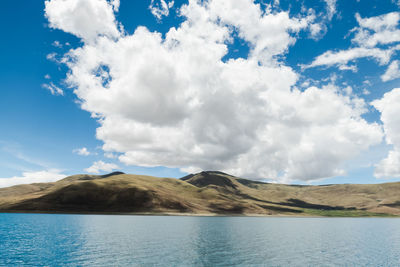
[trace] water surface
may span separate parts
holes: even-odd
[[[0,266],[16,265],[53,266],[67,265],[74,266],[90,265],[95,266],[221,266],[385,266],[400,266],[400,219],[392,218],[298,218],[276,217],[202,217],[156,216],[77,215],[22,214],[0,213]]]

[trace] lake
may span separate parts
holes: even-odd
[[[272,217],[203,217],[167,216],[83,215],[21,214],[0,213],[0,266],[26,265],[41,266],[80,266],[84,265],[99,266],[273,266],[400,266],[400,219],[392,218],[316,218]]]

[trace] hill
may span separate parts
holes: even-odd
[[[25,185],[19,185],[6,188],[0,188],[0,212],[96,213],[161,214],[169,213],[206,215],[215,214],[259,215],[334,216],[400,216],[400,183],[391,183],[368,185],[359,185],[351,184],[316,186],[290,185],[266,183],[239,178],[220,172],[208,171],[186,176],[180,179],[168,178],[158,178],[149,176],[125,174],[118,172],[100,176],[96,175],[74,175],[53,183],[45,183]]]

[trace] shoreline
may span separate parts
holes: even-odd
[[[54,211],[39,211],[17,210],[0,210],[0,214],[4,213],[15,214],[44,214],[77,215],[103,215],[144,216],[169,216],[192,217],[267,217],[274,218],[272,217],[287,218],[400,218],[400,216],[383,214],[378,216],[374,215],[366,216],[324,216],[310,215],[306,214],[302,215],[296,214],[297,215],[281,214],[229,214],[207,213],[190,213],[168,212],[90,212],[86,211],[78,212]]]

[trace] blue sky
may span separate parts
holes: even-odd
[[[5,1],[2,5],[0,18],[2,30],[0,77],[0,119],[2,126],[0,136],[0,184],[54,180],[64,176],[79,173],[105,173],[113,170],[166,177],[180,177],[189,172],[212,169],[224,170],[236,175],[279,182],[315,184],[342,183],[376,183],[400,180],[397,153],[400,149],[396,113],[400,109],[395,88],[399,88],[398,53],[399,38],[399,1],[245,1],[220,1],[221,6],[210,1],[174,1],[112,1],[100,0],[78,1]],[[234,15],[239,3],[242,7],[240,15]],[[380,99],[380,109],[370,103]],[[338,60],[345,54],[351,59]]]

